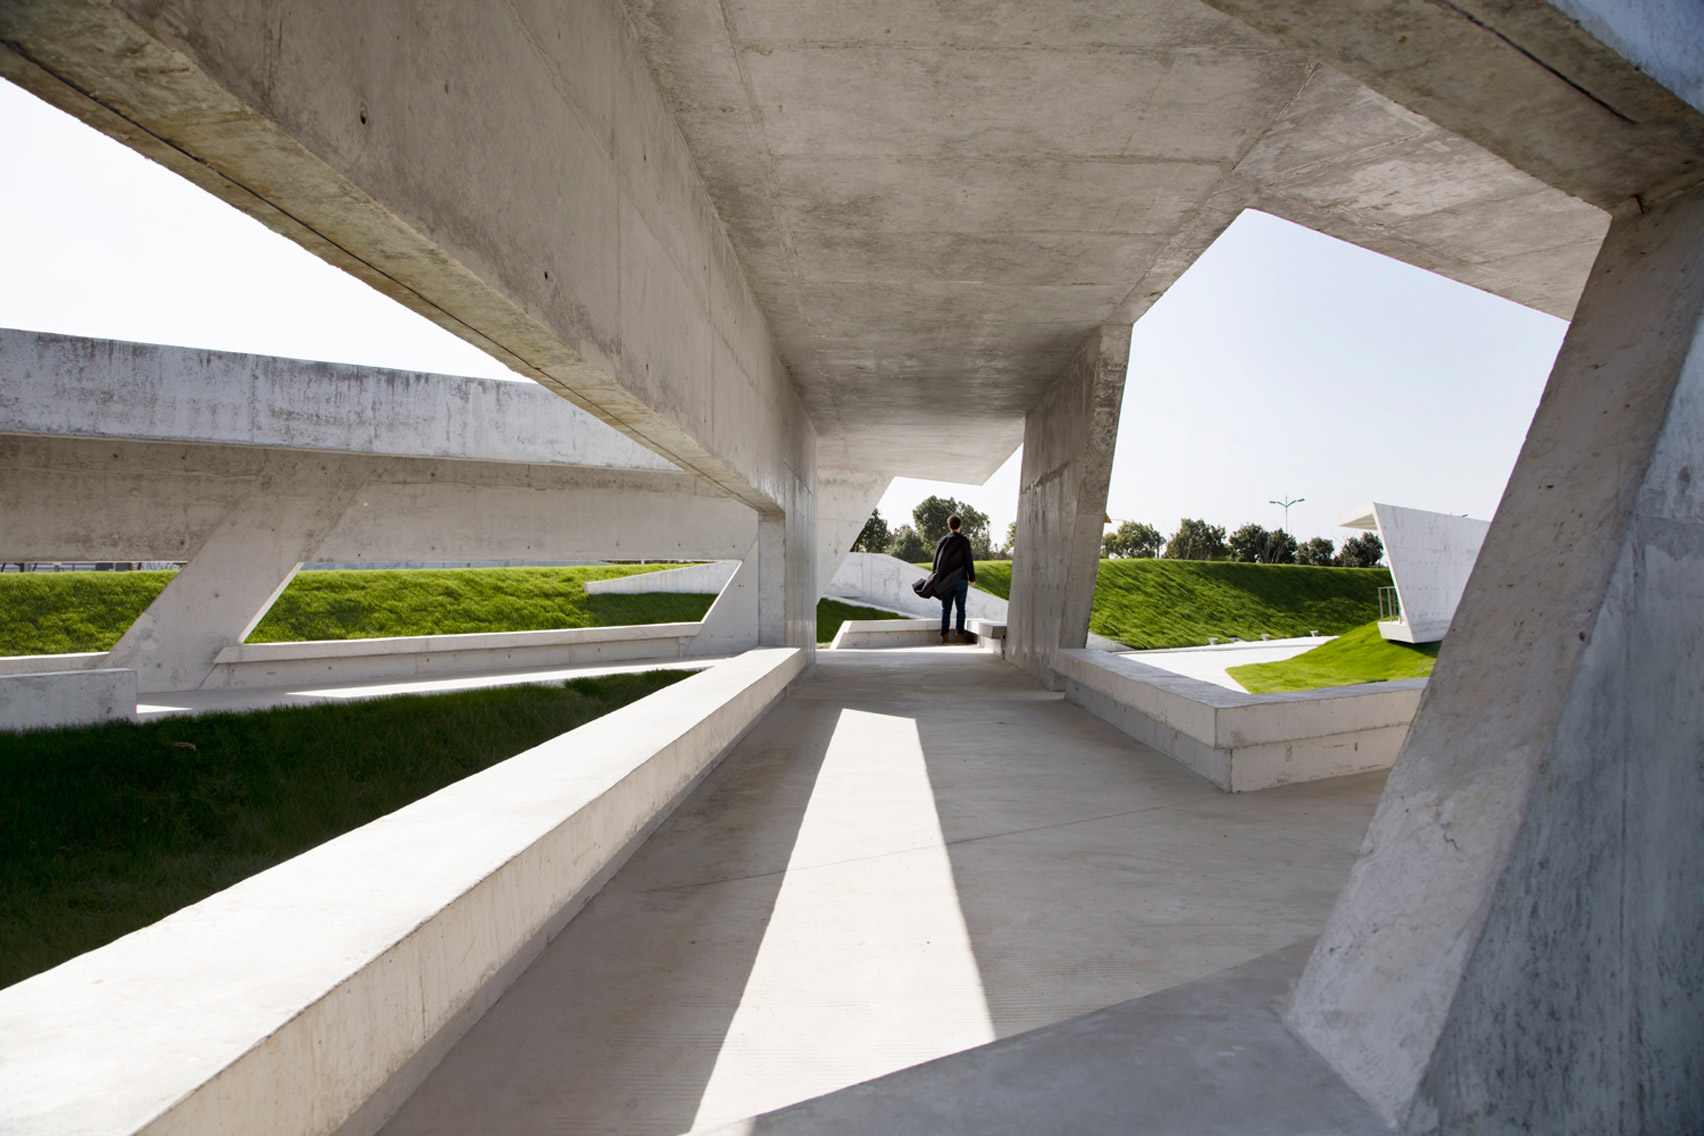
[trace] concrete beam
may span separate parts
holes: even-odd
[[[316,0],[281,11],[263,0],[43,0],[0,8],[0,74],[151,157],[583,408],[662,456],[767,513],[809,512],[815,434],[742,270],[624,14],[613,2],[547,7],[424,5],[402,20],[395,12]]]
[[[533,384],[401,371],[316,361],[88,338],[0,328],[0,434],[92,437],[486,461],[543,463],[674,471],[677,467],[547,390]]]
[[[1675,34],[1686,21],[1678,15],[1665,24],[1659,5],[1610,4],[1600,0],[1459,0],[1445,3],[1426,0],[1205,0],[1210,4],[1317,58],[1444,128],[1476,143],[1538,179],[1608,210],[1704,177],[1704,85],[1697,83],[1698,19],[1692,19],[1692,38]]]
[[[1704,893],[1696,886],[1704,859],[1704,787],[1698,761],[1704,662],[1704,507],[1697,471],[1704,421],[1704,194],[1696,190],[1615,222],[1600,255],[1356,866],[1309,964],[1288,1020],[1385,1117],[1414,1131],[1684,1132],[1704,1113],[1704,1082],[1698,1075],[1704,1017]]]
[[[1120,324],[1098,327],[1081,346],[1069,365],[1026,418],[1016,541],[1013,557],[1006,657],[1053,688],[1059,687],[1052,660],[1058,649],[1086,646],[1131,337],[1130,326]]]

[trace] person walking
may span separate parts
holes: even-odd
[[[957,609],[956,630],[959,643],[968,643],[972,641],[965,631],[965,608],[969,586],[975,582],[974,558],[970,541],[961,531],[963,522],[959,515],[953,514],[948,519],[949,532],[936,545],[932,576],[944,584],[957,577],[956,581],[937,593],[942,603],[941,626],[941,643],[949,643],[949,615],[955,604]]]

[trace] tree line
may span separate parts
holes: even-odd
[[[1339,548],[1328,538],[1316,536],[1302,543],[1283,529],[1269,530],[1255,523],[1245,524],[1227,536],[1225,527],[1211,525],[1200,519],[1183,518],[1177,531],[1168,539],[1152,526],[1133,521],[1123,522],[1116,530],[1103,536],[1103,556],[1109,558],[1153,558],[1348,567],[1375,567],[1383,557],[1384,549],[1378,534],[1369,532],[1346,538]]]
[[[1323,536],[1301,542],[1283,529],[1269,530],[1255,523],[1246,524],[1227,535],[1226,528],[1186,517],[1169,539],[1149,525],[1128,520],[1102,538],[1102,555],[1107,558],[1156,558],[1322,566],[1375,567],[1385,552],[1378,535],[1370,532],[1346,538],[1339,547]],[[1016,537],[1016,522],[1009,524],[1003,545],[993,544],[988,515],[957,499],[931,495],[912,509],[912,524],[892,529],[876,509],[853,544],[853,551],[881,552],[912,563],[931,559],[937,542],[948,533],[947,518],[957,512],[977,560],[1009,559]]]

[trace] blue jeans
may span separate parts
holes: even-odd
[[[952,592],[942,598],[941,632],[944,636],[949,630],[949,614],[956,603],[957,610],[956,630],[961,634],[965,631],[965,608],[969,585],[968,581],[960,580],[955,586]]]

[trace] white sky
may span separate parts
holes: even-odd
[[[1248,520],[1275,527],[1283,518],[1271,498],[1305,497],[1289,514],[1293,533],[1341,538],[1335,518],[1370,500],[1489,518],[1496,506],[1566,327],[1564,322],[1268,216],[1247,212],[1136,326],[1108,512],[1171,532],[1186,514],[1232,528]],[[5,269],[0,275],[0,326],[496,378],[517,378],[501,364],[158,166],[7,83],[0,82],[0,132],[6,140],[0,175],[0,214],[7,222]],[[1015,515],[1020,451],[983,487],[899,479],[880,504],[891,525],[909,520],[911,506],[931,492],[955,496],[991,514],[997,538]]]

